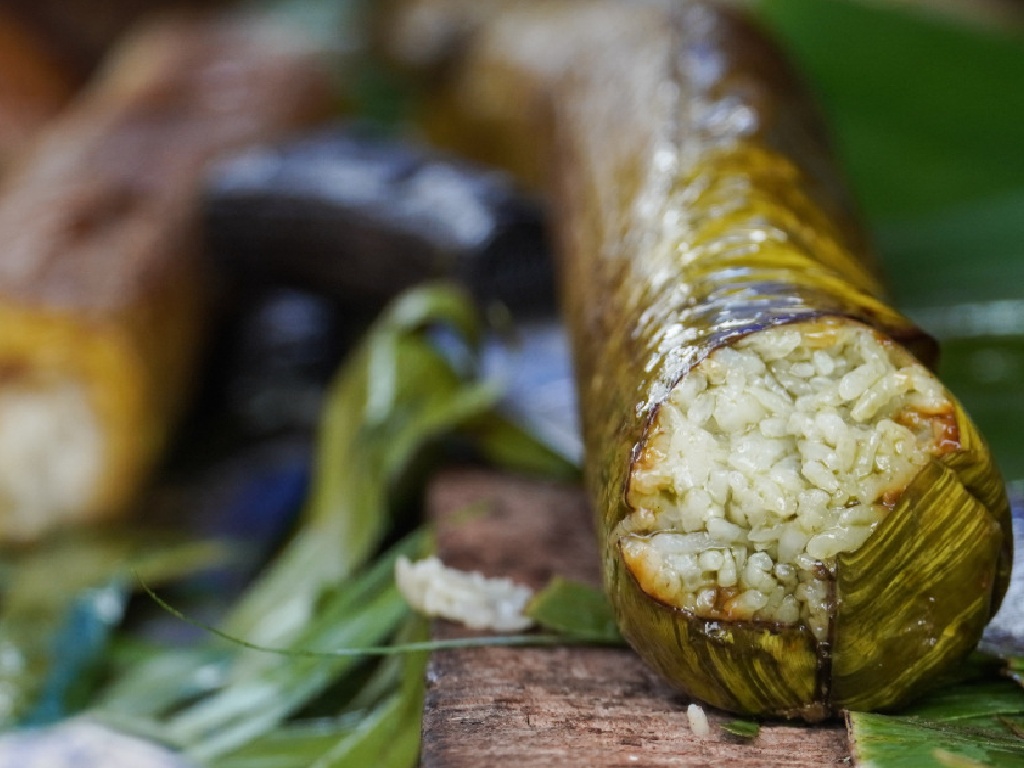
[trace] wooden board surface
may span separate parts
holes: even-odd
[[[583,766],[590,768],[730,765],[741,768],[764,766],[818,767],[850,764],[845,728],[840,723],[813,727],[782,723],[763,724],[758,738],[747,742],[721,731],[721,724],[735,718],[707,708],[712,734],[701,740],[691,732],[686,714],[688,700],[657,679],[630,650],[589,648],[479,648],[435,653],[429,663],[423,725],[422,768],[457,768]],[[450,566],[509,577],[538,589],[554,574],[598,584],[597,555],[591,517],[581,492],[575,487],[535,482],[487,472],[467,470],[445,474],[433,484],[428,501],[431,516],[438,524],[438,555]],[[446,622],[436,622],[435,635],[448,638],[463,631]]]

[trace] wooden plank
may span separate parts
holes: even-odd
[[[704,740],[693,735],[685,712],[689,700],[657,679],[630,650],[586,648],[481,648],[435,653],[429,664],[423,726],[422,768],[589,766],[595,768],[635,766],[791,766],[807,768],[850,763],[845,729],[838,723],[811,727],[780,722],[763,725],[758,738],[747,742],[724,733],[720,726],[734,717],[706,708],[713,733]],[[464,470],[443,475],[433,484],[428,501],[431,516],[438,525],[438,553],[447,564],[540,587],[554,574],[598,584],[597,552],[590,514],[581,492],[576,487],[537,482],[476,470]],[[434,635],[447,638],[465,632],[449,623],[437,621]]]

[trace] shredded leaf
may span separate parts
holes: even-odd
[[[480,334],[473,305],[456,291],[434,287],[406,293],[379,319],[339,374],[330,390],[320,432],[310,500],[291,541],[242,597],[219,629],[187,617],[142,583],[152,599],[174,615],[211,633],[211,642],[200,647],[154,653],[131,668],[106,691],[93,715],[119,728],[177,748],[197,764],[256,768],[264,755],[281,755],[280,766],[413,766],[418,752],[420,699],[426,651],[477,645],[545,645],[566,643],[565,635],[517,635],[431,642],[405,630],[411,615],[391,578],[398,556],[421,557],[430,549],[430,532],[419,529],[379,556],[376,551],[395,528],[394,510],[423,475],[423,461],[439,454],[425,450],[442,437],[464,429],[467,436],[491,434],[485,418],[497,401],[497,389],[475,378],[475,357]],[[455,356],[432,345],[430,329],[440,323],[451,328],[466,352]],[[533,468],[563,469],[565,463],[529,448]],[[334,711],[313,717],[329,701]]]
[[[486,411],[495,401],[498,393],[486,385],[462,379],[422,335],[431,324],[445,323],[454,327],[472,351],[481,333],[471,303],[455,291],[437,288],[416,290],[403,295],[374,326],[331,387],[321,427],[310,502],[294,540],[235,607],[224,626],[227,632],[264,644],[281,644],[311,617],[322,589],[345,578],[364,564],[391,528],[390,495],[426,445],[466,420]]]
[[[559,634],[494,634],[437,640],[424,640],[413,642],[392,642],[387,644],[316,649],[304,647],[276,647],[259,644],[231,634],[192,617],[167,602],[141,579],[140,587],[158,606],[179,620],[204,631],[232,645],[265,654],[296,658],[329,659],[360,657],[387,657],[464,648],[590,644],[620,645],[625,643],[617,632],[611,633],[608,627],[600,628],[600,619],[580,614],[582,621],[566,620],[536,621]],[[384,558],[387,563],[394,562],[389,558]],[[550,610],[557,609],[553,603]]]
[[[133,569],[155,583],[194,573],[226,559],[228,551],[222,544],[207,542],[181,542],[152,531],[100,530],[59,536],[8,557],[0,613],[0,652],[5,660],[0,666],[0,727],[16,725],[40,725],[54,721],[73,711],[81,680],[105,651],[112,629],[121,622]]]

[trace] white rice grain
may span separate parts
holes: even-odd
[[[710,737],[711,731],[709,721],[705,712],[701,706],[692,703],[688,705],[686,712],[690,728],[695,736],[702,739]]]

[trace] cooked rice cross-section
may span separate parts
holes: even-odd
[[[631,511],[614,532],[627,565],[645,592],[658,600],[705,618],[806,624],[818,640],[826,640],[830,610],[829,583],[837,554],[861,547],[929,457],[955,448],[957,435],[951,400],[935,377],[902,348],[867,327],[845,321],[823,320],[774,327],[745,337],[712,353],[679,383],[658,411],[628,485]]]

